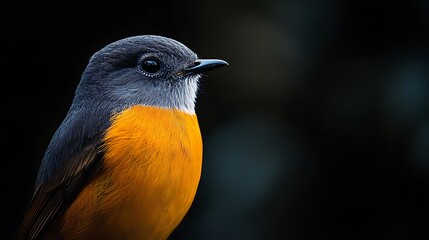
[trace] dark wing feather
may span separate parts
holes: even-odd
[[[110,118],[109,109],[85,105],[85,107],[72,105],[71,109],[63,122],[54,135],[48,147],[41,165],[36,183],[35,191],[29,207],[25,216],[18,236],[18,240],[31,240],[42,239],[55,222],[67,209],[90,180],[102,167],[103,154],[101,145],[104,132],[108,127]],[[96,115],[89,109],[98,109]]]
[[[69,206],[74,200],[91,177],[95,175],[101,167],[102,153],[99,149],[98,144],[94,143],[86,148],[79,154],[75,157],[80,158],[71,161],[87,163],[84,168],[75,174],[69,177],[53,188],[52,186],[44,185],[39,186],[36,190],[31,201],[30,206],[24,219],[19,234],[18,239],[26,239],[31,240],[42,239],[46,232],[50,229],[57,219]]]

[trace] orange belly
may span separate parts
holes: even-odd
[[[166,239],[180,222],[190,207],[195,195],[200,177],[202,160],[202,143],[196,115],[191,115],[180,111],[141,106],[134,106],[113,117],[111,126],[105,134],[105,147],[104,170],[91,182],[84,189],[59,221],[57,225],[49,235],[62,239],[137,239],[153,240]]]

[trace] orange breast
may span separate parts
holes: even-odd
[[[194,198],[200,177],[202,160],[202,144],[197,117],[177,110],[172,110],[143,106],[135,106],[124,111],[113,118],[112,123],[105,136],[105,148],[104,171],[84,189],[62,218],[58,227],[62,234],[62,239],[157,239],[166,239],[182,219],[188,210]]]

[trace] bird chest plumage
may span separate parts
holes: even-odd
[[[90,236],[94,239],[165,239],[180,222],[188,210],[195,195],[200,177],[202,160],[202,143],[196,114],[189,114],[181,111],[154,107],[134,106],[118,114],[112,118],[112,125],[107,131],[104,138],[105,144],[104,168],[99,174],[81,193],[65,214],[59,226],[65,239],[80,239],[84,236]],[[61,225],[68,226],[64,230]]]

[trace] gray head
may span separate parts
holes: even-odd
[[[73,104],[85,104],[89,102],[108,107],[115,111],[137,104],[167,108],[178,109],[190,113],[194,113],[195,98],[201,73],[228,64],[224,61],[215,59],[209,60],[198,59],[196,54],[184,45],[179,42],[169,38],[151,35],[142,35],[127,38],[111,43],[92,56],[79,84]]]

